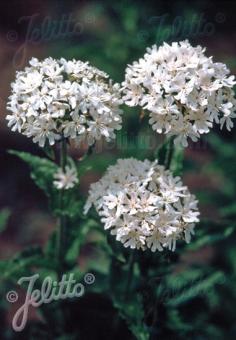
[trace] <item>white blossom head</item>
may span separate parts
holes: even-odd
[[[53,185],[59,190],[67,190],[73,188],[78,182],[77,170],[76,169],[74,166],[69,166],[67,165],[64,170],[61,168],[59,168],[57,172],[54,174],[54,178]]]
[[[112,235],[116,235],[116,240],[122,242],[125,247],[135,248],[144,250],[149,247],[153,252],[157,250],[161,251],[166,247],[175,251],[176,239],[184,239],[188,244],[194,231],[195,223],[199,221],[198,217],[199,213],[195,196],[191,195],[187,187],[183,185],[179,177],[173,177],[170,171],[155,162],[151,162],[148,160],[142,161],[132,158],[128,159],[119,159],[116,165],[109,167],[105,175],[96,183],[91,184],[89,192],[89,196],[85,206],[85,212],[86,214],[93,204],[95,208],[104,224],[104,229],[110,229]]]
[[[179,43],[175,42],[170,45],[166,43],[159,48],[155,45],[151,48],[147,48],[147,53],[140,59],[127,67],[125,75],[125,80],[122,84],[124,93],[123,99],[128,106],[139,106],[151,113],[149,122],[157,133],[164,133],[170,136],[175,136],[175,144],[180,144],[186,147],[188,145],[187,138],[197,141],[201,134],[208,133],[215,123],[220,124],[221,129],[225,123],[227,130],[231,130],[233,123],[232,118],[236,118],[236,101],[234,96],[233,87],[235,83],[234,76],[229,76],[229,71],[225,64],[213,62],[212,57],[208,57],[204,55],[205,49],[199,46],[193,48],[188,41],[183,41]]]
[[[122,103],[120,96],[120,89],[118,84],[113,84],[109,79],[107,74],[90,65],[86,62],[78,61],[74,60],[68,61],[64,59],[57,60],[50,58],[40,61],[34,57],[29,62],[30,66],[16,73],[16,78],[12,85],[12,93],[9,99],[7,107],[11,114],[7,115],[8,125],[13,131],[17,131],[31,138],[42,147],[43,147],[47,141],[51,145],[62,138],[69,138],[77,140],[79,143],[85,142],[91,145],[103,136],[108,140],[115,138],[114,130],[121,129],[121,111],[118,106]]]

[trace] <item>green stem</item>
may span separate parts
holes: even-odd
[[[65,258],[66,242],[66,230],[67,222],[66,218],[63,214],[64,202],[64,190],[61,190],[60,193],[59,202],[61,214],[59,219],[58,238],[58,252],[57,257],[58,255],[58,277],[60,280],[64,272],[65,266],[65,261],[64,256]],[[60,166],[65,172],[65,169],[67,161],[67,143],[66,139],[62,139],[60,147]]]
[[[60,165],[63,170],[64,172],[65,170],[65,169],[67,161],[67,141],[68,140],[64,139],[61,141],[60,156]]]
[[[135,257],[134,255],[135,251],[133,251],[135,250],[131,251],[128,263],[128,272],[127,283],[124,298],[125,296],[125,301],[128,298],[131,284],[132,280],[133,272],[135,261]]]
[[[166,153],[164,165],[165,165],[166,169],[169,169],[171,164],[172,158],[174,151],[174,141],[173,137],[171,137],[167,146],[167,151]]]

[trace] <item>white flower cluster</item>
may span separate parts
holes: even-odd
[[[187,40],[179,43],[175,42],[170,45],[166,43],[158,49],[156,45],[147,49],[147,53],[138,61],[128,66],[126,70],[125,81],[123,82],[124,100],[127,105],[132,106],[140,106],[150,112],[150,118],[149,122],[157,133],[164,133],[170,136],[176,136],[175,143],[187,146],[187,138],[190,137],[193,141],[197,141],[201,134],[208,133],[214,122],[220,125],[221,129],[225,124],[229,131],[233,126],[232,118],[236,118],[236,102],[232,88],[236,83],[233,76],[229,76],[229,71],[225,64],[212,62],[212,57],[206,57],[204,54],[205,50],[200,46],[192,47]]]
[[[7,115],[8,125],[13,131],[17,131],[29,137],[32,137],[34,142],[38,143],[42,148],[48,140],[51,146],[62,137],[76,139],[79,143],[84,141],[90,145],[103,136],[108,140],[115,138],[114,130],[121,128],[121,111],[118,106],[122,103],[120,92],[120,88],[118,84],[114,84],[108,79],[108,75],[85,62],[73,60],[68,62],[64,59],[57,60],[50,58],[40,61],[33,57],[30,61],[30,66],[21,71],[17,72],[15,82],[12,83],[12,93],[9,99],[7,108],[11,111],[11,114]]]
[[[155,162],[146,161],[140,161],[133,158],[118,160],[117,164],[109,167],[106,173],[98,182],[91,185],[87,202],[85,206],[85,214],[94,205],[103,223],[105,229],[111,229],[111,234],[116,235],[116,240],[121,241],[125,247],[146,249],[150,248],[153,252],[157,250],[161,251],[166,247],[174,251],[176,244],[176,239],[184,238],[188,243],[194,231],[195,223],[199,221],[198,217],[199,213],[195,196],[190,194],[189,190],[182,183],[179,177],[173,177],[170,171]]]
[[[67,190],[73,188],[78,182],[77,172],[75,167],[66,166],[64,172],[62,168],[59,168],[57,172],[54,175],[54,179],[53,183],[55,187],[59,190]]]

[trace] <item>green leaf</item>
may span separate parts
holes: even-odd
[[[129,304],[128,305],[126,301],[118,301],[114,299],[114,306],[118,309],[119,313],[119,314],[126,322],[129,328],[138,340],[148,340],[149,338],[149,332],[147,327],[144,322],[144,312],[143,308],[142,299],[140,295],[139,294],[135,294]]]
[[[31,177],[39,188],[41,188],[48,196],[48,193],[52,191],[52,186],[53,176],[59,167],[54,163],[48,159],[33,155],[29,153],[12,150],[10,150],[9,153],[18,157],[29,165],[31,169]]]
[[[203,219],[200,223],[200,225],[193,240],[187,246],[186,244],[186,249],[189,250],[193,251],[198,249],[204,246],[208,246],[227,239],[228,238],[235,232],[236,228],[236,223],[233,223],[229,221],[226,221],[222,220],[217,223],[216,222],[205,219],[206,220]]]
[[[53,148],[48,144],[50,143],[46,143],[43,149],[48,158],[54,161],[55,161],[55,152]]]
[[[167,306],[171,306],[172,307],[180,305],[187,302],[192,299],[198,296],[207,296],[217,283],[218,284],[223,284],[221,283],[225,281],[225,276],[222,272],[218,271],[211,274],[204,278],[201,278],[195,282],[194,282],[187,287],[185,287],[179,292],[177,291],[172,298],[169,299],[166,303]]]
[[[30,166],[31,172],[31,177],[37,186],[44,191],[49,200],[49,205],[55,216],[68,216],[69,218],[73,218],[77,216],[81,216],[83,202],[79,200],[79,193],[76,187],[72,189],[64,191],[63,196],[63,201],[60,200],[61,196],[59,191],[54,187],[53,183],[54,175],[60,166],[48,159],[33,155],[29,153],[10,150],[9,153],[15,155],[24,161]],[[68,163],[71,163],[71,165],[76,166],[72,159],[68,158]],[[63,205],[63,209],[61,208]]]
[[[81,243],[81,240],[78,238],[76,238],[71,245],[66,254],[66,261],[70,263],[75,263],[79,255]]]
[[[54,270],[55,265],[51,258],[47,258],[44,256],[40,247],[30,247],[15,255],[12,259],[0,261],[1,279],[12,281],[14,283],[16,283],[20,277],[25,276],[30,276],[33,271],[37,268],[41,268],[45,269]]]

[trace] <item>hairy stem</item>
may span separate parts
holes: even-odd
[[[63,214],[64,202],[64,190],[61,190],[60,193],[59,202],[61,214],[59,219],[58,238],[58,255],[57,253],[58,259],[58,276],[60,280],[64,272],[65,266],[65,261],[64,261],[66,246],[66,227],[67,223],[66,218]],[[60,151],[60,165],[64,172],[66,167],[67,159],[67,144],[66,139],[61,140]]]
[[[127,299],[129,294],[130,288],[132,281],[133,272],[135,261],[135,251],[133,251],[135,250],[131,251],[128,263],[128,274],[126,288],[124,298],[125,296],[125,300]]]

